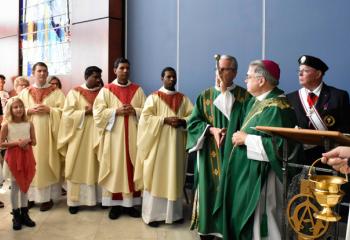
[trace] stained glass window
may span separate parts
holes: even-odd
[[[20,66],[22,70],[22,75],[28,76],[31,75],[31,69],[34,64],[39,61],[44,62],[48,65],[50,75],[65,75],[71,73],[71,52],[70,19],[71,11],[70,0],[20,0]]]

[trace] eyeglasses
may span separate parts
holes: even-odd
[[[261,77],[260,75],[246,75],[246,79],[248,80],[249,79]]]
[[[303,73],[309,73],[315,70],[311,69],[300,69],[298,70],[297,71],[298,74]]]
[[[219,71],[221,72],[228,71],[235,71],[235,68],[220,68]],[[218,70],[217,68],[214,70]]]

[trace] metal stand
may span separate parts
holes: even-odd
[[[283,141],[283,153],[281,157],[276,147],[276,144],[273,144],[275,152],[280,159],[282,159],[283,167],[282,166],[283,176],[283,212],[286,213],[288,201],[288,168],[291,167],[303,168],[305,166],[300,164],[287,163],[292,159],[293,159],[302,145],[297,143],[294,148],[290,154],[289,154],[288,139],[284,138]],[[288,229],[289,225],[288,226],[288,221],[283,213],[281,221],[283,227],[282,232],[282,240],[289,240],[290,238]],[[325,150],[327,151],[336,146],[336,144],[332,144],[330,140],[326,138],[323,139]],[[334,234],[335,240],[339,239],[338,238],[339,232],[339,224],[338,221],[335,225],[335,230]],[[317,171],[327,172],[329,173],[338,174],[334,171],[329,169],[320,168],[316,168]],[[276,136],[272,135],[273,141],[275,143],[275,137]]]

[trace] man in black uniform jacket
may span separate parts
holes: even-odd
[[[338,131],[345,133],[350,133],[350,113],[349,96],[347,92],[327,85],[323,82],[323,77],[328,68],[328,66],[320,59],[316,57],[304,55],[298,59],[299,65],[299,82],[302,88],[287,95],[288,100],[294,108],[297,116],[298,123],[298,127],[305,129],[329,130]],[[320,158],[325,150],[323,146],[314,146],[304,145],[305,155],[305,159],[299,161],[299,164],[310,165],[317,159]],[[343,185],[342,189],[346,192],[346,195],[342,201],[349,201],[350,197],[350,183]],[[347,217],[346,216],[347,210],[341,208],[339,211],[346,222]],[[325,164],[319,164],[318,167],[325,167]]]
[[[304,55],[299,58],[299,82],[302,88],[287,95],[287,98],[294,108],[298,119],[298,125],[300,128],[307,129],[328,130],[339,131],[343,133],[350,133],[350,113],[349,96],[347,92],[327,85],[323,82],[323,77],[328,68],[328,66],[320,59],[312,56]],[[313,161],[322,156],[321,154],[325,151],[323,147],[308,146],[304,146],[305,152],[305,160],[299,163],[307,165],[311,165]]]

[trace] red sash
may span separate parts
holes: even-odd
[[[6,151],[5,159],[13,176],[21,191],[25,193],[27,192],[35,174],[35,166],[36,164],[31,145],[28,145],[26,149],[21,148],[17,146],[15,147],[8,148]]]
[[[183,101],[183,99],[184,95],[180,93],[171,94],[167,94],[163,92],[159,91],[156,91],[155,94],[159,96],[159,98],[163,100],[172,111],[177,114],[178,111]]]
[[[128,86],[124,87],[121,87],[115,84],[110,83],[105,87],[110,90],[123,104],[130,104],[135,94],[139,87],[137,84],[132,83]]]
[[[95,91],[90,91],[87,89],[85,89],[80,86],[79,86],[75,88],[74,89],[74,90],[80,93],[86,100],[90,105],[93,105],[94,101],[98,94],[100,90],[101,89],[99,89]]]
[[[35,103],[37,104],[41,104],[45,98],[51,94],[51,93],[55,91],[55,87],[53,86],[52,86],[45,88],[36,88],[32,86],[30,86],[29,89],[29,93],[32,97]]]
[[[128,131],[129,129],[128,124],[129,116],[124,116],[125,142],[126,161],[128,178],[129,190],[133,195],[134,197],[138,197],[140,196],[140,192],[135,192],[134,184],[133,179],[133,175],[134,169],[131,160],[129,150],[129,141]],[[135,94],[139,87],[139,86],[133,83],[126,87],[121,87],[117,85],[113,84],[109,84],[105,87],[108,89],[124,104],[130,104]],[[122,193],[113,193],[112,196],[112,200],[123,200]]]

